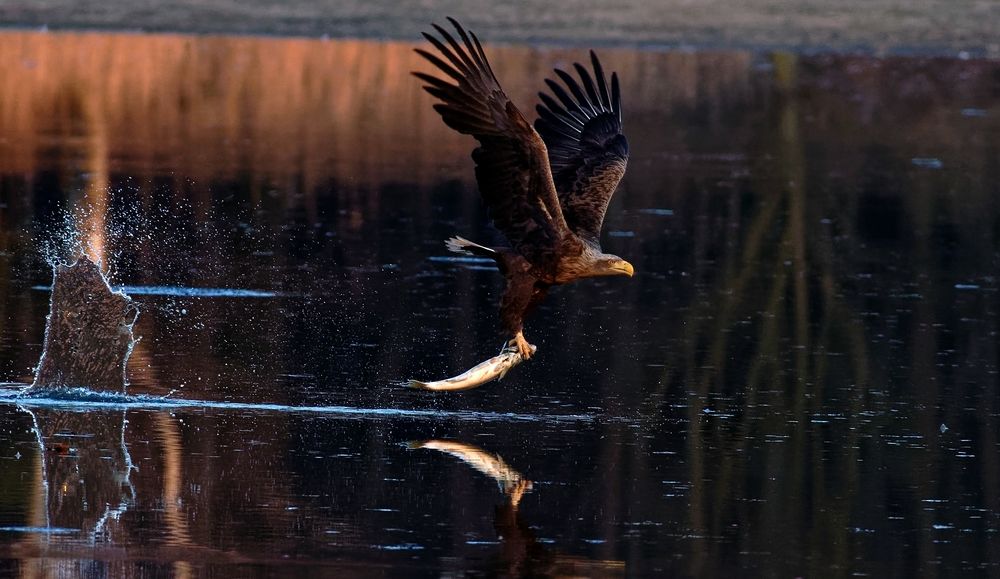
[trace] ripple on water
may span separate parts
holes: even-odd
[[[595,416],[587,414],[537,414],[450,410],[435,410],[392,408],[366,408],[334,405],[330,406],[301,406],[278,404],[204,400],[196,400],[139,394],[131,394],[95,391],[84,388],[31,389],[22,384],[0,384],[0,403],[78,411],[117,409],[128,409],[167,410],[185,408],[197,408],[227,410],[244,410],[271,413],[304,413],[348,416],[352,418],[380,418],[441,419],[478,422],[589,422],[595,420]]]

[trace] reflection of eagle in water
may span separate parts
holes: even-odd
[[[562,70],[555,71],[567,88],[551,80],[545,80],[554,97],[541,93],[542,104],[537,107],[540,117],[532,127],[499,86],[477,37],[451,18],[460,39],[434,24],[441,38],[424,34],[445,59],[421,49],[416,51],[444,73],[448,80],[421,73],[413,73],[428,84],[424,89],[442,101],[434,106],[449,127],[475,137],[481,145],[473,151],[478,185],[495,226],[506,236],[511,248],[488,248],[458,237],[448,240],[448,249],[495,259],[507,283],[501,303],[501,322],[524,359],[532,353],[522,333],[524,316],[543,299],[549,287],[587,277],[633,274],[633,266],[619,257],[601,252],[599,237],[606,208],[626,168],[628,143],[621,131],[620,94],[617,75],[612,73],[610,90],[597,56],[592,51],[593,77],[583,65],[575,64],[581,83]]]

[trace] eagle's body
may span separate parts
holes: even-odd
[[[549,79],[545,80],[555,98],[540,92],[543,104],[537,107],[540,117],[533,128],[503,92],[475,35],[467,32],[451,18],[460,40],[435,24],[441,38],[424,34],[445,59],[420,49],[416,50],[457,84],[423,73],[413,73],[428,84],[425,89],[443,102],[434,106],[448,126],[462,133],[473,135],[481,144],[473,151],[478,185],[494,224],[512,245],[508,248],[488,248],[457,237],[447,241],[450,250],[493,258],[507,281],[501,304],[501,322],[524,358],[530,357],[532,351],[523,336],[523,317],[543,299],[549,287],[588,277],[633,274],[633,267],[621,258],[601,252],[599,240],[604,213],[627,165],[628,143],[621,131],[621,108],[617,76],[612,73],[610,91],[597,56],[591,51],[594,79],[583,65],[574,65],[583,86],[567,73],[555,70],[566,88]]]

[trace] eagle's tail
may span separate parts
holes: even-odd
[[[451,251],[467,255],[476,255],[486,257],[495,258],[497,252],[490,248],[480,245],[458,236],[455,236],[445,241],[447,248]]]

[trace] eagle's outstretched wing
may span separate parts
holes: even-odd
[[[439,25],[433,25],[441,38],[425,33],[424,35],[444,58],[421,49],[415,50],[457,84],[427,74],[415,72],[415,76],[427,83],[425,90],[442,101],[434,106],[448,126],[461,133],[473,135],[482,145],[473,151],[478,185],[494,223],[516,250],[536,266],[553,263],[557,254],[565,252],[567,243],[581,243],[567,226],[552,178],[545,143],[502,90],[475,35],[467,31],[454,19],[449,18],[460,38],[461,43]]]
[[[583,86],[564,70],[554,70],[566,88],[551,79],[545,81],[555,98],[545,93],[538,93],[543,103],[536,106],[540,116],[534,126],[547,144],[555,184],[568,226],[582,238],[598,246],[604,216],[611,198],[626,168],[628,153],[628,143],[622,132],[620,92],[617,74],[612,72],[610,91],[601,64],[595,53],[591,51],[594,79],[585,67],[578,63],[574,64]]]

